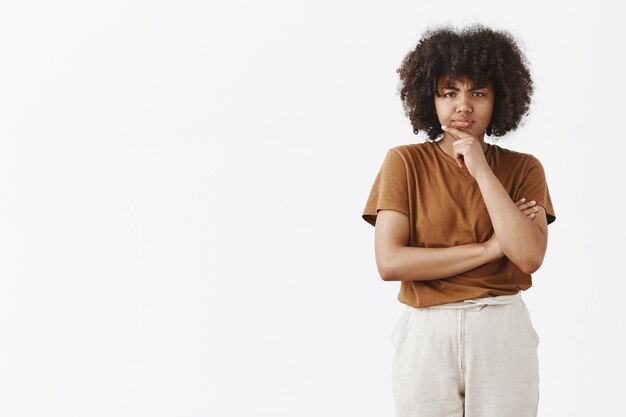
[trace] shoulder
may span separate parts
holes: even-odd
[[[489,144],[494,159],[499,165],[523,167],[529,168],[537,165],[542,166],[538,158],[531,154],[508,149],[494,144]]]
[[[424,142],[420,143],[405,144],[399,145],[389,148],[388,153],[393,154],[402,158],[406,162],[420,157],[431,153],[433,144],[429,142]]]
[[[382,165],[381,169],[388,178],[394,178],[398,180],[410,181],[412,183],[426,170],[433,165],[436,156],[433,147],[435,145],[428,142],[418,143],[398,145],[387,149],[387,153]]]

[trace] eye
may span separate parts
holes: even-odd
[[[448,93],[444,93],[443,96],[446,97],[453,97],[455,93],[453,92],[446,92]]]
[[[485,94],[481,92],[475,92],[473,93],[479,97],[481,97],[485,96]]]

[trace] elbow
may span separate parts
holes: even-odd
[[[388,257],[377,260],[377,268],[380,276],[383,281],[393,281],[397,280],[397,274],[390,261]]]
[[[545,252],[545,245],[541,249],[535,248],[525,248],[528,249],[524,251],[520,250],[511,254],[515,256],[510,256],[506,255],[518,268],[520,270],[527,275],[531,275],[537,271],[541,266],[544,258]]]
[[[518,266],[525,274],[531,275],[534,273],[541,267],[543,259],[541,258],[535,258],[531,259],[528,259],[520,263]]]
[[[545,255],[547,247],[547,235],[543,235],[543,232],[538,228],[541,238],[536,244],[531,246],[531,250],[527,253],[521,261],[519,266],[522,271],[527,274],[531,275],[537,271],[541,266],[543,262]]]
[[[396,280],[395,276],[395,272],[390,268],[387,266],[380,266],[379,265],[378,270],[380,276],[383,281],[392,281]]]

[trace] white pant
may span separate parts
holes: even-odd
[[[394,351],[392,362],[392,385],[397,417],[536,417],[539,397],[539,378],[537,349],[540,341],[533,326],[527,309],[520,292],[516,295],[482,298],[424,308],[415,308],[407,305],[394,327],[391,336]]]

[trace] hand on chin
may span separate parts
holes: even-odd
[[[470,174],[475,177],[478,172],[488,167],[481,142],[470,130],[464,130],[449,126],[442,126],[442,129],[452,137],[456,161],[460,168],[467,168]]]

